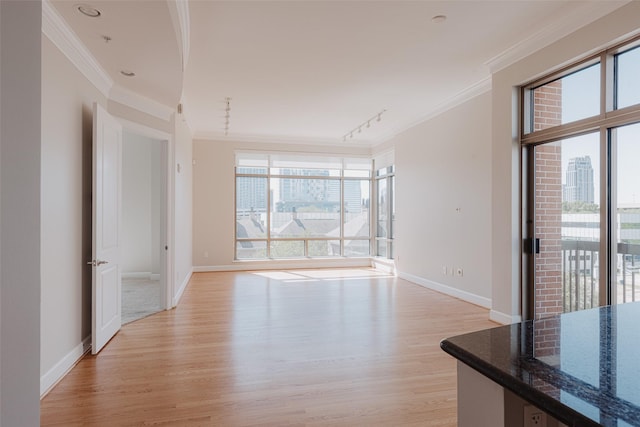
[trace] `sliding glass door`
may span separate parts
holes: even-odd
[[[599,53],[581,63],[522,87],[523,227],[523,310],[525,318],[537,318],[604,305],[640,300],[640,84],[634,76],[640,75],[640,39]]]
[[[533,159],[532,201],[533,229],[534,239],[528,240],[527,250],[533,258],[533,291],[534,311],[537,317],[544,317],[565,312],[598,306],[600,302],[598,279],[599,275],[600,225],[601,214],[600,205],[599,142],[598,135],[594,133],[535,146],[530,149]]]

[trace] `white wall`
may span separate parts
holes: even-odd
[[[173,305],[177,304],[193,272],[192,256],[193,234],[193,208],[194,204],[193,185],[193,143],[190,129],[182,116],[174,115],[175,160],[173,166],[175,196],[173,216],[175,220],[174,238],[175,258],[175,287],[173,293]]]
[[[492,276],[490,282],[492,286],[492,318],[505,321],[509,319],[517,320],[521,314],[520,299],[520,254],[521,242],[520,237],[519,206],[520,200],[518,146],[517,87],[551,71],[619,41],[638,31],[640,27],[640,2],[631,2],[625,6],[541,50],[494,74],[492,84],[492,170],[491,203],[494,208],[491,220],[492,240],[491,248]]]
[[[42,169],[42,202],[41,211],[42,245],[41,249],[42,265],[41,348],[40,369],[46,384],[48,378],[57,378],[60,361],[69,359],[74,360],[82,354],[91,332],[91,267],[85,264],[91,259],[92,232],[91,227],[92,112],[93,101],[106,105],[105,97],[87,80],[47,38],[43,36],[42,45]]]
[[[39,425],[40,294],[41,272],[40,262],[41,234],[40,226],[41,158],[40,100],[41,96],[41,2],[2,2],[0,5],[0,111],[0,239],[2,246],[0,258],[0,425],[7,427]]]
[[[255,150],[263,152],[286,151],[335,154],[370,155],[370,149],[359,147],[299,145],[236,142],[226,141],[195,140],[193,156],[195,162],[193,174],[193,224],[194,228],[193,251],[193,267],[199,271],[226,269],[257,268],[266,266],[264,262],[234,262],[235,244],[234,228],[235,150]],[[283,263],[268,263],[269,267],[276,268],[287,266],[329,265],[330,261],[320,260],[310,263],[296,260]],[[339,265],[357,265],[341,259]],[[362,260],[356,262],[362,265]]]
[[[161,141],[124,131],[123,136],[123,161],[122,224],[123,228],[122,239],[122,270],[124,275],[132,273],[159,274],[160,246],[160,192],[161,188],[160,173],[160,155]]]
[[[395,151],[396,179],[396,266],[399,276],[486,307],[490,307],[491,287],[491,237],[490,228],[492,207],[491,202],[491,94],[487,92],[406,131],[385,144],[376,148],[375,153],[381,153],[393,147]],[[464,271],[462,277],[454,275],[459,267]]]

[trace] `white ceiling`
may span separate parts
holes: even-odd
[[[376,144],[429,117],[461,97],[488,89],[491,65],[498,66],[541,47],[552,40],[621,6],[628,1],[482,1],[189,1],[190,48],[184,73],[182,69],[182,47],[175,17],[175,0],[85,1],[103,12],[100,18],[88,18],[78,13],[73,1],[53,0],[53,5],[110,76],[116,84],[171,107],[183,100],[188,121],[195,136],[218,139],[342,144],[343,136],[386,109],[381,121],[347,139],[347,144]],[[228,136],[224,134],[225,97],[232,98]],[[136,72],[136,77],[126,78],[119,73],[123,68]],[[435,15],[447,15],[447,21],[438,24],[431,21]],[[113,39],[107,43],[102,39],[105,34]]]

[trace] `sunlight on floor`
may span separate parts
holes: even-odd
[[[395,277],[390,273],[373,269],[315,269],[313,270],[298,270],[276,271],[268,271],[252,272],[251,274],[271,279],[278,280],[285,282],[299,282],[317,280],[352,279],[364,278],[385,277]]]

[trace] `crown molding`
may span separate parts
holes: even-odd
[[[189,7],[188,0],[176,0],[177,9],[180,26],[182,47],[182,51],[183,71],[186,69],[186,65],[188,61],[190,48],[190,22]]]
[[[167,0],[174,30],[175,30],[182,61],[182,70],[185,70],[189,55],[190,45],[190,22],[189,5],[188,0]]]
[[[90,52],[79,40],[75,33],[68,27],[66,23],[51,4],[49,0],[43,0],[42,5],[42,32],[103,95],[107,97],[113,85],[113,81],[108,74],[100,65]]]
[[[388,141],[400,134],[435,117],[460,105],[480,95],[490,91],[492,87],[492,80],[491,76],[487,76],[478,82],[470,86],[437,106],[428,113],[420,118],[402,127],[384,135],[373,143],[372,146],[375,147]]]
[[[109,99],[160,119],[165,121],[169,121],[174,110],[167,106],[156,101],[138,94],[119,85],[113,85],[109,93]]]
[[[534,34],[511,46],[499,54],[484,63],[493,74],[517,62],[522,59],[572,33],[623,6],[632,0],[610,2],[608,1],[574,2],[570,2],[570,6],[578,8],[570,13],[562,14],[560,19],[553,20]]]
[[[64,20],[51,4],[49,0],[42,0],[42,31],[71,62],[107,99],[120,103],[165,121],[170,120],[173,109],[156,101],[150,99],[115,84],[111,78],[77,36],[68,26]]]

